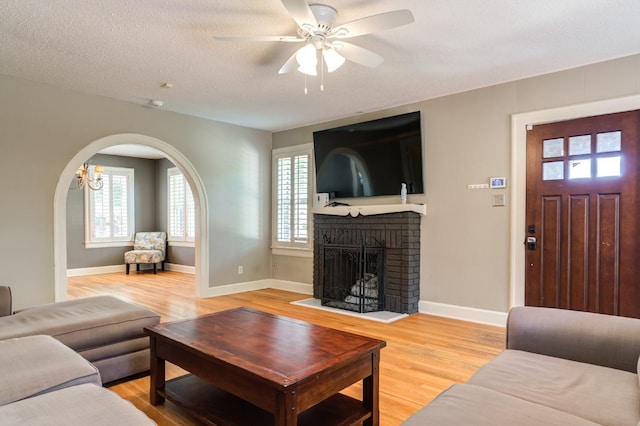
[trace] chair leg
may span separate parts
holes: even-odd
[[[129,275],[130,269],[130,264],[128,263],[126,263],[126,275]]]
[[[140,264],[136,263],[136,271],[139,272],[140,270]]]
[[[165,269],[165,263],[163,260],[161,263],[161,268],[163,272]]]
[[[157,272],[157,265],[155,262],[153,265],[153,274],[156,274]]]

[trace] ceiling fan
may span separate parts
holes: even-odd
[[[276,41],[306,44],[294,52],[279,70],[279,75],[296,70],[308,75],[317,76],[318,55],[326,65],[328,71],[332,72],[339,68],[346,60],[362,65],[373,68],[377,66],[383,61],[382,57],[371,51],[350,43],[344,42],[343,39],[359,36],[408,24],[414,22],[414,18],[410,10],[399,10],[387,12],[362,18],[340,25],[334,26],[338,13],[335,8],[322,4],[307,4],[306,0],[281,0],[287,10],[298,26],[297,36],[255,36],[249,35],[227,36],[216,36],[214,39],[228,41],[232,40],[251,41]]]

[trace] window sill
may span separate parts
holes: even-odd
[[[276,255],[296,257],[313,258],[313,250],[305,248],[304,249],[300,248],[292,248],[272,247],[272,255]]]
[[[195,247],[195,242],[193,241],[168,241],[168,245],[170,246],[179,247]]]
[[[106,241],[102,242],[85,242],[85,248],[98,248],[119,247],[131,247],[134,245],[134,241]]]

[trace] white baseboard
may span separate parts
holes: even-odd
[[[168,270],[184,273],[195,275],[195,267],[193,266],[180,265],[180,264],[165,263],[165,269]]]
[[[427,301],[419,301],[419,312],[421,313],[468,321],[498,326],[505,327],[507,319],[508,313],[504,312],[486,310],[456,305],[452,305]]]
[[[313,288],[311,284],[306,284],[281,280],[266,279],[254,281],[230,284],[208,288],[206,292],[202,296],[203,298],[234,294],[244,292],[270,288],[288,291],[305,294],[313,294]]]
[[[235,294],[250,291],[259,290],[269,288],[269,279],[230,284],[206,288],[204,293],[200,296],[204,298],[212,297]]]
[[[421,313],[486,324],[505,327],[508,313],[440,303],[427,301],[419,301],[419,312]],[[204,298],[227,295],[270,288],[310,295],[313,295],[313,285],[304,283],[272,279],[265,279],[256,281],[237,283],[209,288],[200,296]],[[121,272],[125,272],[125,265],[114,265],[100,267],[67,269],[67,277]],[[195,267],[167,263],[165,267],[169,270],[186,273],[195,274]]]
[[[125,273],[125,265],[123,264],[121,265],[114,265],[97,267],[81,268],[71,269],[67,269],[67,277],[71,277],[102,274],[121,272]]]
[[[85,268],[67,269],[67,277],[71,277],[102,274],[115,273],[121,272],[125,273],[126,268],[124,264],[120,265],[115,265]],[[165,265],[165,269],[184,273],[195,274],[195,267],[166,263]],[[152,269],[152,266],[148,265],[141,265],[141,269],[145,270],[148,269]],[[130,267],[135,271],[135,264]]]
[[[304,294],[309,295],[313,295],[313,285],[304,283],[296,282],[281,280],[271,279],[270,288]]]

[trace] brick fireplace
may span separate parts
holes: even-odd
[[[391,206],[329,207],[314,209],[314,267],[313,286],[314,298],[322,299],[323,271],[323,243],[329,241],[344,244],[361,244],[380,243],[384,245],[385,253],[384,275],[381,280],[384,284],[383,298],[381,302],[382,310],[399,313],[418,313],[418,303],[420,299],[420,220],[427,208],[422,205],[389,205]]]

